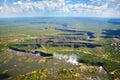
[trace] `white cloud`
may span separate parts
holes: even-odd
[[[15,2],[12,4],[17,5],[22,5],[24,3],[21,1],[17,1],[19,2]]]
[[[69,8],[67,7],[62,7],[61,10],[63,12],[70,12]]]
[[[78,14],[82,15],[80,14],[85,14],[89,16],[93,15],[98,16],[116,16],[120,17],[120,2],[117,2],[120,0],[88,0],[92,3],[88,5],[89,4],[83,3],[73,3],[75,4],[69,3],[73,0],[46,0],[36,1],[36,2],[31,0],[27,0],[23,2],[24,1],[20,0],[15,2],[14,1],[12,6],[8,6],[6,3],[7,0],[4,0],[4,5],[2,6],[0,6],[0,13],[2,14],[6,13],[7,14],[12,13],[16,14],[27,13],[34,13],[38,14],[43,12],[47,14],[47,13],[51,12],[56,13],[54,12],[59,12],[63,13],[61,15],[65,13],[76,15],[74,13]]]

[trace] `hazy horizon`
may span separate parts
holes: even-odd
[[[120,19],[120,17],[87,17],[77,16],[79,17],[75,16],[77,17],[71,16],[18,16],[16,17],[10,16],[8,17],[0,17],[0,19],[3,19],[14,18],[12,19],[17,18],[94,18],[107,19]]]

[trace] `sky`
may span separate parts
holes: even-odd
[[[0,0],[0,17],[108,17],[112,18],[110,17],[120,18],[120,0]]]

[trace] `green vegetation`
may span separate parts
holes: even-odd
[[[109,79],[113,80],[116,79],[120,79],[120,55],[119,46],[120,48],[119,29],[120,29],[119,25],[116,25],[106,22],[107,20],[101,22],[97,21],[91,21],[93,20],[88,21],[87,19],[79,20],[72,18],[74,19],[56,18],[55,20],[51,19],[29,19],[25,18],[25,22],[24,19],[20,19],[4,20],[0,19],[0,73],[0,79],[17,80],[51,80],[49,79],[55,80],[59,80],[57,79],[64,80],[70,80],[87,79],[91,77],[93,79],[98,79],[97,76],[102,80],[105,78],[107,80],[108,76],[103,77],[98,74],[99,68],[99,66],[103,66],[110,78]],[[55,56],[46,57],[40,56],[35,53],[36,52],[42,52],[50,54],[55,54],[69,55],[73,54],[77,55],[78,61],[81,63],[78,65],[73,65],[69,63],[65,62],[65,60],[60,60],[53,57]],[[71,22],[72,19],[72,24]]]

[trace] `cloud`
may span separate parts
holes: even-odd
[[[19,2],[15,2],[12,4],[17,5],[22,5],[24,3],[21,1],[17,1]]]
[[[61,10],[63,12],[70,12],[69,8],[67,7],[62,7]]]
[[[36,15],[39,14],[39,15],[42,14],[49,15],[49,13],[53,13],[54,14],[60,12],[59,16],[60,15],[63,15],[67,13],[67,14],[71,14],[71,16],[77,15],[78,16],[83,16],[81,15],[87,16],[91,16],[91,15],[100,17],[101,16],[112,17],[110,16],[115,17],[120,17],[120,4],[119,0],[88,0],[90,1],[85,3],[83,2],[73,2],[73,0],[40,0],[36,1],[32,0],[27,0],[25,1],[21,0],[11,3],[11,5],[7,5],[6,3],[10,2],[6,0],[4,0],[4,2],[2,6],[0,6],[0,14],[3,14],[4,16],[4,13],[9,15],[10,14],[20,14],[18,15],[26,13],[27,16],[27,13],[35,13]]]
[[[21,8],[28,9],[34,8],[38,8],[40,10],[45,10],[45,9],[49,10],[53,10],[62,4],[58,3],[56,3],[52,1],[45,1],[31,2],[24,2],[24,3],[21,1],[17,1],[19,2],[14,2],[13,4]],[[62,1],[63,0],[59,1],[62,2]]]

